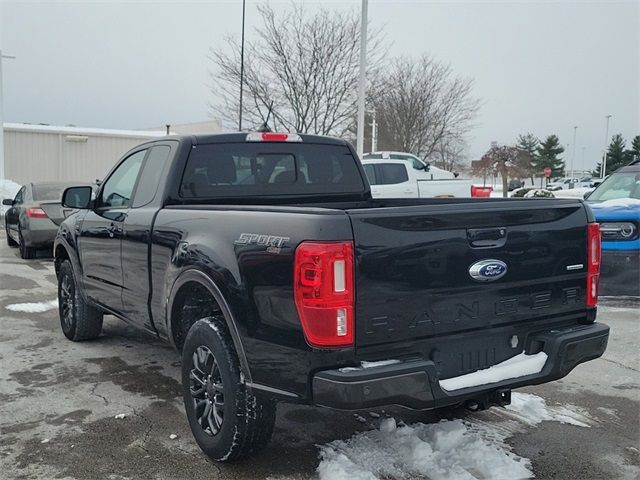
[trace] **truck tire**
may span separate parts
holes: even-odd
[[[196,441],[204,453],[213,460],[222,462],[237,460],[266,446],[271,437],[275,422],[275,403],[269,399],[254,396],[247,388],[241,375],[238,357],[223,318],[209,317],[198,321],[191,327],[185,341],[182,354],[182,379],[184,403],[189,424]]]
[[[13,248],[18,246],[18,243],[14,240],[13,240],[9,234],[9,229],[7,225],[5,225],[6,238],[7,244],[8,246]]]
[[[60,266],[58,276],[58,296],[59,314],[62,330],[64,334],[69,340],[76,341],[80,341],[94,339],[98,337],[102,331],[103,317],[102,311],[88,304],[81,294],[78,290],[72,266],[69,260],[64,260]]]
[[[31,259],[35,258],[36,252],[36,248],[26,246],[20,226],[18,231],[19,237],[19,252],[22,259]]]

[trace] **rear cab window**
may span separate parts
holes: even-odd
[[[217,143],[196,145],[191,149],[180,184],[179,195],[184,198],[248,197],[266,195],[317,195],[329,193],[361,193],[366,189],[355,160],[348,147],[341,145],[302,143]]]

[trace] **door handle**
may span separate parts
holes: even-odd
[[[507,229],[503,227],[498,228],[480,229],[467,229],[467,237],[469,242],[472,247],[488,248],[495,247],[501,247],[506,243],[507,235]]]
[[[107,226],[107,231],[109,235],[110,239],[111,237],[112,239],[117,232],[118,234],[122,232],[122,228],[117,223],[113,222],[112,221],[108,227]]]

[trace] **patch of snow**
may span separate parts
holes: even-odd
[[[45,302],[27,303],[11,304],[6,306],[5,308],[11,311],[17,312],[38,313],[45,312],[54,309],[58,307],[58,300],[52,300]]]
[[[548,406],[543,399],[534,395],[514,392],[512,396],[512,405],[502,409],[490,409],[467,420],[443,420],[438,423],[406,425],[392,418],[382,420],[378,429],[357,434],[345,441],[338,440],[320,447],[320,462],[317,471],[321,480],[367,480],[423,478],[433,480],[462,479],[467,480],[493,479],[500,480],[513,480],[533,477],[530,460],[516,455],[505,441],[515,433],[544,421],[556,421],[582,427],[589,427],[590,418],[580,408],[572,406]]]
[[[488,368],[464,375],[439,381],[441,388],[447,391],[453,391],[474,386],[487,385],[509,379],[517,378],[538,373],[542,370],[547,360],[547,356],[543,351],[533,355],[527,355],[523,352],[511,358]]]
[[[392,417],[381,422],[380,429],[361,433],[345,441],[335,441],[321,447],[321,461],[317,470],[321,480],[362,480],[428,478],[432,480],[459,479],[519,479],[533,477],[530,461],[514,454],[504,442],[505,436],[496,431],[488,431],[485,427],[460,420],[446,421],[429,425],[419,423],[411,425],[398,426]]]
[[[178,436],[175,434],[171,434],[170,433],[169,438],[172,440],[176,439]]]
[[[126,414],[122,413],[118,414],[113,417],[116,419],[124,419],[126,416]]]
[[[545,421],[555,421],[566,424],[589,428],[591,420],[587,413],[578,407],[570,405],[564,406],[548,406],[543,398],[537,396],[532,394],[522,393],[512,393],[511,404],[505,407],[506,410],[520,421],[530,425],[535,425]]]
[[[585,194],[594,190],[594,188],[590,187],[582,187],[580,188],[554,191],[553,193],[556,198],[584,198]]]
[[[394,359],[390,360],[376,361],[377,362],[361,361],[360,363],[360,367],[344,367],[339,369],[340,372],[347,372],[356,371],[364,369],[392,365],[400,363],[402,361]]]
[[[605,207],[623,207],[640,206],[640,199],[630,198],[619,198],[617,199],[612,199],[601,202],[599,205]]]
[[[553,193],[547,190],[541,189],[532,189],[525,193],[524,198],[552,198],[555,196],[555,192]]]
[[[380,416],[381,415],[375,412],[369,412],[369,415],[373,418],[379,418]]]
[[[0,179],[0,215],[4,215],[5,211],[10,207],[2,205],[2,199],[9,198],[13,199],[21,187],[20,185],[13,181],[8,179]]]
[[[43,439],[40,443],[45,444],[45,443],[49,443],[50,441],[50,439],[48,438]]]

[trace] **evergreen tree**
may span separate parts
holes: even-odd
[[[516,147],[524,153],[524,154],[518,156],[516,162],[524,176],[530,177],[533,186],[534,179],[533,178],[536,172],[537,156],[537,150],[540,143],[538,138],[531,133],[526,133],[518,136]]]
[[[626,142],[620,133],[613,136],[606,153],[607,162],[606,163],[606,176],[615,172],[615,171],[631,162],[633,158],[633,150],[625,150]],[[601,161],[597,166],[596,170],[593,172],[595,176],[601,176]],[[634,148],[632,143],[632,149]]]
[[[630,161],[636,160],[640,160],[640,135],[636,135],[633,139],[631,145],[631,149],[628,151],[630,155],[631,156]]]
[[[564,152],[564,148],[560,143],[558,137],[555,135],[549,135],[539,146],[537,149],[537,158],[535,164],[535,171],[541,175],[546,167],[548,167],[552,169],[551,177],[563,177],[565,165],[563,160],[558,156]]]

